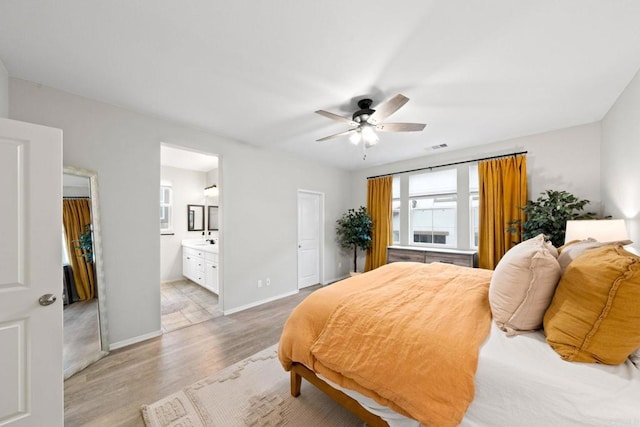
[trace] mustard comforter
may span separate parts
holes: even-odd
[[[474,395],[474,380],[479,349],[490,330],[491,314],[488,302],[488,289],[492,271],[444,264],[393,263],[364,274],[350,278],[314,292],[295,309],[285,325],[279,345],[279,358],[286,371],[290,370],[292,362],[298,362],[340,386],[354,390],[419,421],[426,426],[448,426],[460,423]]]

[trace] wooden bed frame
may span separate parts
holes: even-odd
[[[366,423],[367,427],[388,427],[388,424],[380,417],[371,413],[365,409],[354,399],[339,390],[332,387],[315,375],[315,373],[300,363],[294,362],[291,368],[291,395],[297,398],[300,394],[302,378],[304,378],[309,382]]]

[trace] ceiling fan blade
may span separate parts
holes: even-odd
[[[318,110],[314,112],[316,113],[323,116],[333,120],[345,123],[352,125],[358,125],[352,119],[341,116],[338,115],[333,113],[322,110]]]
[[[406,96],[399,94],[398,95],[385,102],[384,102],[376,107],[374,112],[369,119],[368,122],[375,125],[381,122],[399,109],[410,100]]]
[[[315,140],[318,142],[324,141],[351,134],[357,130],[359,128],[353,128],[346,131],[335,134]]]
[[[421,131],[425,128],[426,124],[414,123],[384,123],[376,126],[376,130],[384,132],[400,132],[417,131]]]

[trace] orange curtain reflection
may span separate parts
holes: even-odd
[[[87,252],[79,248],[80,243],[78,241],[80,237],[86,230],[86,226],[91,224],[91,212],[89,199],[63,199],[63,223],[68,254],[78,295],[81,300],[89,300],[94,298],[95,294],[95,280],[94,265],[92,261],[92,257],[87,255]]]

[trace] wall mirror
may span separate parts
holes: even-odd
[[[187,207],[188,211],[188,231],[204,231],[204,205],[193,205],[189,204]]]
[[[109,348],[104,276],[97,174],[93,171],[71,167],[63,167],[63,222],[62,226],[63,266],[64,340],[64,378],[67,378],[108,354]]]
[[[218,206],[208,206],[208,208],[207,229],[210,231],[217,230],[219,229],[218,218]]]

